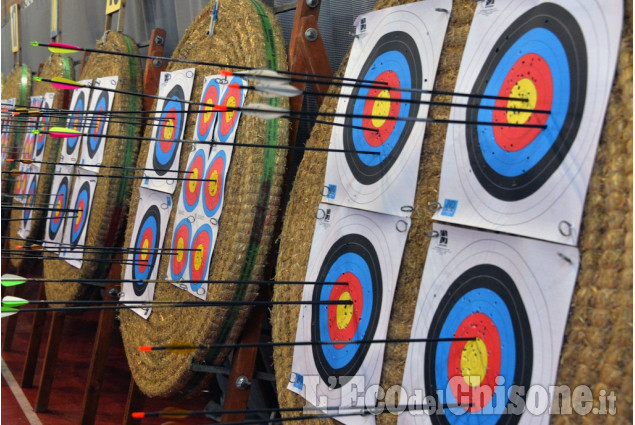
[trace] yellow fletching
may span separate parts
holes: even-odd
[[[191,412],[187,410],[181,409],[174,407],[167,407],[163,409],[162,408],[161,412],[163,415],[178,419],[186,418],[186,417],[190,416]]]
[[[50,52],[60,54],[65,54],[78,52],[78,50],[69,48],[57,47],[49,46],[48,48]]]
[[[198,348],[190,343],[182,341],[175,341],[166,345],[167,349],[166,351],[177,354],[186,354],[194,351]]]

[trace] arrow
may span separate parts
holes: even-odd
[[[262,73],[273,72],[281,74],[317,78],[328,81],[321,81],[323,85],[329,81],[351,81],[358,82],[375,83],[375,81],[324,75],[286,71],[279,71],[263,70],[247,66],[200,61],[138,54],[109,51],[79,47],[74,45],[59,43],[42,43],[35,41],[31,41],[31,46],[41,46],[48,47],[51,52],[55,53],[66,54],[80,52],[87,52],[129,57],[162,61],[200,65],[213,66],[245,70],[249,70],[253,73]]]
[[[340,98],[348,98],[370,100],[377,100],[387,102],[393,102],[415,104],[426,104],[434,106],[443,106],[472,108],[490,110],[497,110],[517,112],[528,112],[540,114],[551,114],[550,110],[533,109],[510,107],[505,107],[457,103],[415,99],[393,99],[386,97],[359,95],[336,93],[323,93],[305,90],[301,90],[289,84],[260,84],[257,86],[241,85],[237,83],[231,83],[228,87],[238,89],[249,89],[257,91],[260,95],[266,98],[279,97],[294,97],[302,94]],[[391,92],[395,90],[382,87],[382,90]]]
[[[230,344],[190,344],[179,341],[177,341],[160,346],[140,346],[139,350],[143,352],[158,351],[167,351],[175,353],[184,354],[188,353],[201,349],[221,349],[234,348],[238,346],[245,348],[274,347],[297,346],[332,345],[360,344],[391,343],[417,343],[440,342],[471,341],[477,340],[477,337],[458,337],[456,338],[417,338],[395,339],[367,339],[336,341],[312,341],[278,342],[264,342],[252,343]]]
[[[111,283],[121,283],[125,282],[138,283],[152,282],[153,283],[189,283],[236,284],[248,284],[271,285],[275,284],[288,285],[292,285],[296,284],[301,285],[307,284],[312,285],[322,285],[345,286],[349,284],[348,282],[316,282],[294,281],[271,281],[257,280],[253,281],[245,280],[200,280],[195,281],[181,280],[163,280],[159,279],[151,280],[137,280],[115,279],[62,279],[28,278],[12,274],[5,274],[0,277],[1,285],[7,287],[20,285],[28,282],[37,282],[60,283],[73,282],[98,284]]]
[[[14,177],[22,175],[60,176],[76,177],[81,176],[93,178],[105,178],[124,179],[157,180],[180,181],[184,180],[189,181],[200,181],[207,182],[212,181],[216,183],[217,179],[210,179],[187,177],[171,177],[149,176],[139,176],[117,175],[96,174],[92,175],[77,173],[60,173],[38,172],[32,172],[16,169],[8,171],[2,171],[2,174],[9,174]],[[86,168],[91,166],[86,164]]]
[[[76,163],[71,163],[48,161],[39,161],[28,158],[15,159],[7,158],[4,162],[20,162],[27,165],[34,164],[61,165],[76,166]],[[90,167],[94,167],[108,169],[118,169],[128,171],[156,171],[150,168],[130,167],[109,165],[90,165]],[[185,170],[184,171],[174,170],[166,170],[166,172],[177,173],[181,172],[185,174],[190,174],[194,172]]]
[[[349,300],[330,300],[326,301],[219,301],[196,301],[171,303],[165,303],[157,301],[148,302],[134,301],[113,301],[116,305],[93,305],[74,307],[62,307],[30,308],[17,310],[13,307],[9,306],[2,306],[0,309],[2,318],[11,316],[17,313],[36,312],[73,312],[99,310],[111,310],[125,308],[175,308],[206,307],[245,306],[297,305],[349,305],[353,302]],[[53,304],[57,303],[62,304],[76,305],[85,301],[89,302],[92,300],[68,301],[28,301],[27,299],[28,304]],[[112,301],[95,301],[94,304],[108,304]]]

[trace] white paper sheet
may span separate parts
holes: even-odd
[[[103,160],[105,145],[108,139],[103,137],[95,136],[87,136],[82,138],[82,146],[79,164],[83,168],[97,173],[101,172],[99,167],[91,167],[91,165],[101,165]],[[109,91],[99,90],[99,88],[116,89],[118,84],[119,76],[110,76],[96,79],[93,85],[90,102],[89,111],[111,111],[115,93]],[[90,125],[85,129],[86,133],[95,134],[106,135],[108,131],[109,117],[102,114],[95,114],[88,117],[85,122]],[[126,141],[119,139],[114,139],[108,143],[123,143]],[[116,120],[126,120],[126,118],[113,118]],[[130,116],[131,121],[135,116]]]

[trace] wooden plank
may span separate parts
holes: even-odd
[[[53,312],[49,335],[44,362],[34,408],[35,412],[39,413],[47,411],[54,377],[59,348],[62,338],[62,334],[65,317],[65,312]]]
[[[82,408],[82,412],[80,424],[85,425],[92,425],[95,421],[107,358],[109,348],[114,327],[114,320],[116,309],[101,310],[92,354]],[[108,279],[118,279],[121,275],[121,264],[115,263],[111,268]],[[110,293],[112,288],[116,290],[119,284],[109,283],[105,289],[104,300],[117,300],[117,297],[112,297]],[[120,253],[115,259],[123,259]]]
[[[252,382],[255,369],[255,365],[258,352],[258,347],[238,347],[234,351],[230,373],[228,380],[223,409],[228,410],[246,409],[250,393],[250,386],[244,388],[240,388],[236,385],[239,377],[243,377]],[[245,325],[244,332],[240,343],[254,343],[260,340],[262,321],[265,316],[265,307],[260,306],[253,309]],[[245,414],[223,414],[221,418],[221,423],[230,422],[237,422],[245,420]],[[265,293],[264,288],[261,288],[261,293]],[[259,296],[258,299],[263,299],[265,296]]]
[[[26,356],[21,378],[21,386],[24,388],[30,388],[33,384],[34,375],[43,334],[46,316],[46,312],[36,312],[34,315],[32,325],[32,329],[26,353]],[[46,297],[44,284],[40,283],[38,299],[43,301]],[[38,308],[44,307],[45,306],[39,303]]]
[[[132,412],[138,411],[142,411],[144,406],[145,401],[145,397],[136,384],[133,377],[131,377],[124,415],[122,425],[141,425],[141,419],[135,419],[131,417]]]
[[[167,62],[149,59],[147,59],[144,74],[144,94],[156,95],[160,81],[160,73],[167,68]],[[166,37],[166,31],[161,28],[154,28],[151,34],[148,49],[148,55],[153,56],[163,56]],[[146,97],[143,100],[144,108],[146,111],[151,110],[154,100]]]

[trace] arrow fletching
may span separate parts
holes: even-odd
[[[167,351],[172,353],[181,355],[190,353],[195,351],[198,347],[190,343],[181,341],[175,341],[165,345]],[[139,350],[143,352],[148,352],[153,351],[152,346],[140,346]]]
[[[81,47],[68,44],[61,43],[51,42],[48,47],[49,51],[53,53],[64,54],[75,53],[83,50]]]
[[[255,81],[269,81],[272,79],[279,81],[290,81],[289,77],[281,74],[273,70],[267,69],[252,69],[254,70],[240,71],[235,73],[235,75],[244,75],[248,80]]]
[[[2,286],[6,287],[17,286],[25,283],[26,282],[26,278],[17,275],[9,274],[5,274],[0,277],[0,282]]]
[[[63,90],[74,90],[88,87],[76,81],[70,79],[59,77],[55,77],[51,79],[51,85],[55,88]],[[41,81],[38,76],[33,78],[37,81]]]
[[[0,306],[0,318],[3,318],[11,316],[18,313],[20,311],[19,310],[14,308],[2,306],[1,308]]]
[[[19,307],[24,305],[29,304],[29,301],[25,299],[18,297],[8,295],[2,298],[2,304],[6,307]]]
[[[82,136],[82,132],[68,128],[62,127],[53,127],[49,130],[48,134],[53,137],[58,138],[73,138]]]
[[[158,416],[169,416],[172,418],[178,419],[182,419],[186,418],[191,415],[191,411],[186,410],[177,408],[175,407],[166,407],[160,411],[160,415]]]
[[[266,104],[258,103],[253,103],[245,106],[242,111],[245,115],[252,116],[266,120],[270,120],[282,117],[289,114],[291,112],[287,109]]]
[[[262,96],[266,98],[279,97],[294,97],[302,94],[302,91],[295,87],[289,84],[283,83],[284,84],[272,83],[261,83],[254,87],[258,93]]]

